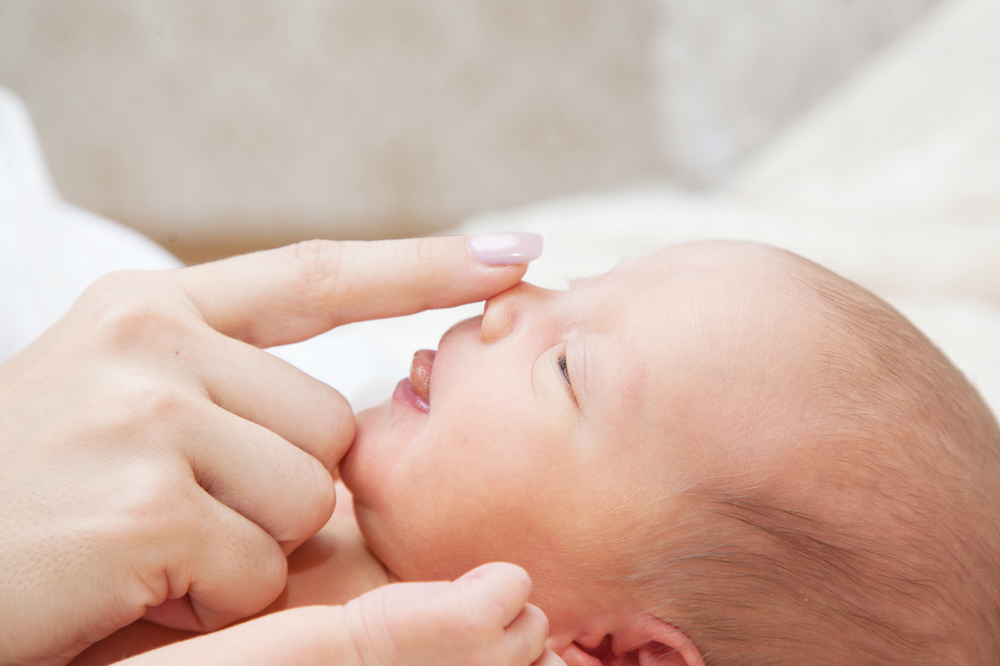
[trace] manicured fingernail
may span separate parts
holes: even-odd
[[[490,265],[507,265],[527,263],[539,257],[542,251],[542,236],[534,234],[511,232],[501,232],[476,235],[468,237],[467,246],[474,257],[481,262]]]

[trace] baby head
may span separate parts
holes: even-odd
[[[358,436],[340,471],[354,494],[357,519],[373,552],[403,581],[454,578],[482,563],[499,559],[520,564],[533,576],[535,601],[550,617],[551,647],[570,664],[788,664],[997,663],[1000,622],[1000,432],[990,412],[957,370],[904,318],[868,292],[793,254],[756,244],[709,242],[675,247],[554,293],[524,283],[488,301],[483,316],[457,324],[443,336],[436,356],[421,352],[389,403],[359,415]]]

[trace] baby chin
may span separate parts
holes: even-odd
[[[391,484],[396,472],[395,467],[406,458],[406,454],[427,420],[428,414],[413,397],[399,395],[398,388],[394,397],[375,407],[363,411],[356,415],[356,432],[354,441],[339,466],[341,478],[353,494],[356,507],[378,507],[387,490],[386,485]]]
[[[355,519],[368,547],[394,580],[401,579],[397,560],[406,561],[395,556],[391,532],[382,523],[386,517],[380,509],[393,501],[391,491],[396,472],[394,463],[399,461],[398,451],[405,450],[419,429],[393,413],[394,404],[391,399],[380,405],[363,411],[356,416],[356,434],[354,442],[340,465],[340,476],[352,494]]]

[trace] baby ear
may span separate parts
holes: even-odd
[[[615,652],[621,652],[630,656],[625,663],[641,666],[705,666],[705,660],[701,658],[701,652],[681,630],[652,615],[640,615],[631,617],[614,638]]]
[[[627,630],[629,635],[622,635],[629,640],[619,642],[624,646],[635,650],[636,659],[626,663],[634,663],[638,666],[705,666],[700,651],[685,634],[671,625],[653,616],[645,615],[634,619]]]
[[[641,615],[630,618],[624,623],[617,626],[596,645],[591,646],[585,641],[572,643],[565,651],[562,656],[567,666],[706,666],[699,650],[685,634],[671,625],[653,616]]]

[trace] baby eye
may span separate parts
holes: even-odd
[[[569,376],[567,358],[565,352],[558,357],[558,367],[566,381],[572,388],[572,383]]]

